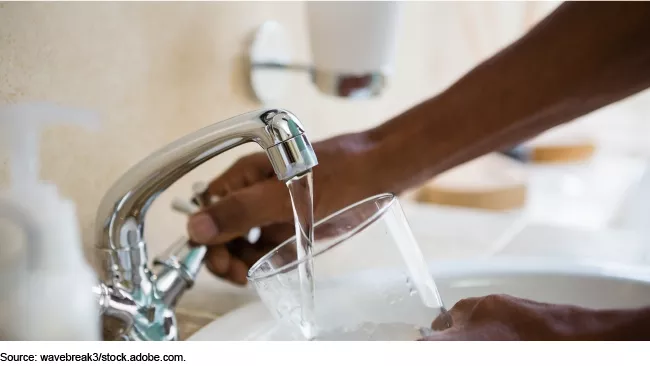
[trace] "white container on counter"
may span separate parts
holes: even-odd
[[[54,122],[75,122],[86,125],[93,122],[92,115],[64,109],[51,104],[35,103],[0,107],[0,125],[5,142],[11,149],[11,188],[0,193],[0,246],[13,250],[0,250],[0,333],[0,339],[22,341],[95,341],[101,339],[99,305],[92,292],[92,288],[96,283],[96,276],[82,254],[81,237],[74,203],[60,195],[56,185],[39,179],[38,159],[39,129],[44,124]]]

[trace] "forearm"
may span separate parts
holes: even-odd
[[[620,310],[590,310],[573,314],[564,319],[558,319],[558,334],[563,334],[562,340],[591,341],[646,341],[650,340],[650,307],[643,307],[645,308]],[[590,313],[595,312],[595,315]]]
[[[564,4],[518,41],[478,66],[440,95],[416,106],[369,133],[370,138],[376,142],[375,159],[380,160],[385,177],[380,180],[386,184],[380,189],[400,192],[424,181],[445,170],[494,150],[509,146],[642,90],[650,86],[650,46],[648,39],[650,32],[650,3],[637,2],[589,3],[573,2]]]

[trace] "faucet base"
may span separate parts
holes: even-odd
[[[104,315],[102,320],[103,324],[103,332],[102,336],[104,341],[175,341],[179,340],[179,334],[176,319],[173,311],[167,309],[164,313],[163,319],[146,324],[140,323],[127,326],[125,322],[120,319],[108,315]]]
[[[132,293],[122,288],[118,285],[108,286],[103,284],[94,287],[92,291],[96,294],[101,310],[103,329],[103,340],[140,341],[174,341],[179,339],[179,333],[174,311],[155,290],[147,293],[141,292]]]

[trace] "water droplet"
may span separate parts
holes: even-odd
[[[413,296],[418,293],[417,292],[415,288],[413,286],[409,277],[407,275],[406,278],[406,284],[409,291],[409,295],[412,296]]]

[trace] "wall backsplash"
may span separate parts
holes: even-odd
[[[263,21],[275,19],[286,27],[294,45],[294,60],[309,62],[304,7],[302,2],[191,2],[187,3],[83,2],[57,2],[29,3],[0,3],[0,103],[44,100],[97,110],[102,116],[102,131],[93,133],[70,127],[54,127],[42,135],[42,177],[58,184],[62,193],[77,202],[86,254],[91,256],[95,210],[103,194],[118,176],[151,152],[185,134],[211,123],[261,107],[252,97],[247,82],[245,52],[253,32]],[[372,126],[442,89],[484,57],[515,37],[551,8],[548,4],[511,3],[505,16],[498,19],[499,7],[490,3],[476,3],[471,6],[490,8],[493,12],[467,12],[468,3],[439,3],[409,2],[405,10],[405,23],[400,31],[396,75],[385,95],[374,101],[348,102],[318,94],[305,75],[294,75],[291,88],[294,92],[278,105],[293,111],[304,121],[312,140]],[[253,145],[237,149],[206,164],[175,185],[155,203],[149,219],[147,233],[152,258],[184,232],[185,220],[168,209],[171,198],[176,195],[187,195],[192,181],[210,179],[229,166],[235,158],[256,149]],[[491,22],[503,24],[504,19],[512,21],[512,29],[500,28],[499,33],[487,38]],[[6,158],[5,154],[0,161],[0,182],[7,182]],[[481,14],[489,18],[476,22]]]

